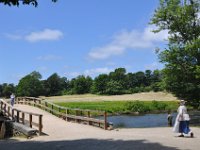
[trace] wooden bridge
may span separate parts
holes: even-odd
[[[32,109],[32,107],[36,107],[53,115],[63,120],[90,125],[95,126],[102,128],[106,130],[108,129],[109,124],[107,121],[107,113],[104,111],[88,110],[78,109],[74,109],[63,107],[57,105],[38,98],[30,97],[17,97],[15,103],[15,107],[13,107],[5,101],[1,99],[0,100],[0,108],[4,115],[8,116],[10,119],[21,124],[29,126],[30,128],[34,128],[37,129],[40,135],[42,134],[44,124],[43,117],[45,117],[43,113],[35,113],[35,111],[27,111]],[[27,107],[23,107],[28,105],[31,106],[28,110],[26,110]],[[102,116],[100,117],[104,119],[98,119],[94,116]]]

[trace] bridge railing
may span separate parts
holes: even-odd
[[[42,118],[43,116],[44,115],[35,113],[23,111],[15,108],[11,106],[11,105],[4,101],[5,100],[0,99],[0,109],[2,112],[4,114],[10,118],[11,119],[17,122],[28,125],[29,127],[33,128],[33,126],[38,128],[38,131],[41,136],[43,126],[42,123]]]
[[[106,131],[111,123],[107,122],[107,113],[106,111],[102,111],[81,109],[76,109],[64,107],[49,102],[45,100],[33,97],[17,97],[16,99],[16,103],[20,104],[24,104],[33,106],[38,107],[42,109],[51,113],[52,114],[64,119],[64,120],[69,121],[74,121],[80,123],[85,123],[89,125],[97,126],[105,129]],[[96,117],[94,116],[100,116],[101,120]]]

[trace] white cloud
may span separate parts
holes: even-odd
[[[89,69],[84,71],[84,75],[94,76],[95,75],[102,74],[106,74],[114,70],[106,67],[103,68],[101,68]]]
[[[117,55],[123,54],[127,49],[136,49],[134,48],[140,49],[153,47],[154,43],[157,42],[161,42],[168,38],[168,32],[166,31],[162,31],[156,34],[155,35],[152,31],[154,28],[152,26],[148,26],[142,32],[137,30],[127,31],[125,30],[119,33],[114,36],[111,42],[103,46],[94,48],[89,52],[89,58],[96,59],[106,59],[112,56]]]
[[[35,42],[47,40],[49,41],[56,40],[60,39],[63,35],[63,34],[60,30],[44,29],[43,31],[33,32],[26,36],[25,35],[25,40],[29,41],[30,42]]]
[[[101,68],[87,69],[81,72],[75,72],[77,71],[73,72],[68,72],[64,73],[64,75],[70,78],[75,78],[80,75],[90,76],[91,77],[95,77],[100,74],[107,74],[114,70],[114,69],[109,68],[105,67],[103,67]]]
[[[61,60],[62,58],[63,57],[52,55],[47,55],[45,56],[39,56],[38,55],[37,60],[48,61]]]
[[[159,64],[157,62],[153,62],[153,63],[146,65],[145,68],[147,70],[155,70],[160,68]]]
[[[104,47],[96,48],[92,50],[89,54],[89,57],[95,59],[105,59],[113,55],[119,55],[123,53],[124,52],[124,48],[113,44],[109,44],[111,45],[107,45]]]
[[[45,30],[34,32],[29,33],[22,31],[15,31],[17,32],[13,34],[7,33],[5,35],[6,37],[13,40],[25,40],[29,42],[47,41],[51,41],[58,40],[63,37],[63,33],[59,30],[53,29],[43,29]]]
[[[64,75],[71,77],[69,78],[74,78],[82,74],[79,72],[71,72],[69,73],[64,73]]]
[[[168,36],[168,32],[167,30],[161,31],[158,33],[154,33],[152,32],[155,28],[151,26],[150,26],[146,28],[145,29],[143,35],[144,42],[145,41],[151,42],[152,45],[153,43],[154,42],[161,42],[167,39],[169,35]]]

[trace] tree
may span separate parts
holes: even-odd
[[[145,70],[145,86],[150,86],[152,81],[152,71],[150,70]]]
[[[159,53],[159,57],[161,62],[165,63],[164,76],[166,84],[166,88],[177,96],[184,99],[190,100],[191,103],[195,102],[195,106],[199,106],[200,100],[200,15],[199,17],[200,9],[200,0],[160,0],[160,6],[156,10],[154,15],[150,23],[157,26],[157,30],[153,32],[159,32],[163,30],[168,30],[169,34],[169,39],[168,37],[169,44],[168,48],[164,50]]]
[[[15,88],[14,84],[9,84],[5,83],[1,85],[0,86],[0,97],[8,97],[6,98],[10,97],[11,93],[14,93],[15,92]]]
[[[106,87],[106,94],[113,95],[123,94],[124,92],[124,90],[122,86],[119,82],[113,80],[109,80],[111,81],[107,82]]]
[[[106,87],[107,83],[109,80],[109,78],[107,74],[100,74],[99,76],[94,79],[94,85],[93,83],[94,89],[92,89],[96,92],[95,93],[101,94],[105,94],[106,92]]]
[[[124,68],[116,68],[114,72],[110,72],[109,76],[110,80],[114,81],[119,83],[120,87],[123,87],[124,90],[127,89],[127,85],[126,74],[126,69]]]
[[[15,6],[19,6],[20,4],[21,1],[23,5],[28,5],[32,4],[33,6],[37,7],[38,4],[38,0],[0,0],[0,3],[3,3],[4,5]],[[52,0],[52,2],[56,2],[58,0]]]
[[[73,79],[73,92],[76,94],[81,94],[90,93],[91,87],[93,83],[93,82],[92,78],[88,76],[86,77],[82,75],[78,76],[74,81]]]
[[[24,77],[20,80],[16,90],[17,91],[17,95],[20,96],[28,96],[37,97],[41,95],[43,91],[43,87],[42,83],[39,79],[39,77],[41,77],[40,73],[38,72],[33,72]]]
[[[61,95],[62,91],[66,89],[64,88],[67,88],[67,84],[68,84],[67,78],[62,78],[56,73],[52,74],[45,82],[44,80],[44,85],[46,92],[46,94],[44,95],[49,96],[54,96]]]
[[[137,80],[136,86],[140,87],[145,85],[145,76],[144,72],[140,71],[138,72],[137,73],[136,71],[135,76]]]

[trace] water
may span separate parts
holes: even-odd
[[[135,116],[126,115],[114,116],[110,116],[108,117],[108,121],[113,123],[114,128],[120,127],[125,128],[139,128],[156,127],[166,127],[168,126],[167,115],[169,114],[165,113],[160,113],[162,114],[150,114]],[[192,120],[190,121],[192,125],[200,125],[200,112],[194,112],[196,113],[191,113],[191,116]],[[174,124],[176,116],[176,113],[174,113],[172,114],[173,118],[173,124]]]

